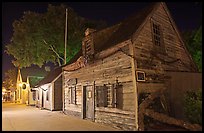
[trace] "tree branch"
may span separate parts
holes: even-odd
[[[64,62],[64,60],[54,49],[52,45],[49,45],[50,48],[48,49],[50,49],[56,54],[58,58],[58,62],[61,67],[61,64],[59,60],[59,58],[63,60]],[[48,45],[48,44],[43,38],[44,43]]]

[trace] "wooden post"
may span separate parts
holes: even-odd
[[[129,44],[129,47],[130,55],[132,55],[131,62],[132,75],[133,83],[134,90],[135,106],[135,122],[136,130],[138,130],[138,92],[137,87],[136,72],[137,66],[135,52],[135,47],[132,41],[131,40],[131,44]]]
[[[63,113],[65,110],[65,78],[64,74],[65,76],[63,69],[62,70],[62,105],[63,103],[62,108]]]
[[[67,12],[68,12],[66,7],[66,16],[65,29],[65,46],[64,59],[64,64],[66,64],[66,52],[67,38]]]

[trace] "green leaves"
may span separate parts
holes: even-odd
[[[202,125],[202,90],[200,89],[196,91],[190,91],[186,92],[184,99],[184,111],[186,116],[191,123],[194,123]]]
[[[184,38],[186,42],[188,50],[192,56],[192,57],[198,68],[201,73],[202,71],[202,24],[197,30],[189,32],[185,32],[184,34]]]
[[[17,69],[13,68],[14,69],[9,69],[5,74],[5,78],[2,85],[4,87],[8,90],[15,91],[17,78]]]
[[[79,16],[75,13],[73,9],[64,5],[57,6],[53,6],[49,4],[46,12],[42,14],[37,13],[28,11],[24,12],[24,14],[20,20],[15,20],[13,23],[13,30],[14,32],[10,43],[6,45],[6,53],[14,56],[15,60],[11,62],[16,66],[25,67],[29,67],[32,63],[41,67],[44,64],[48,62],[53,62],[54,64],[58,63],[59,67],[64,61],[64,49],[65,19],[65,9],[68,8],[68,31],[67,54],[67,62],[80,50],[81,46],[82,39],[84,36],[84,32],[87,27],[88,26],[92,25],[91,29],[92,28],[101,27],[97,25],[104,25],[101,21],[99,22],[86,19]]]

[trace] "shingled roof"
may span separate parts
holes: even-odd
[[[48,75],[37,84],[36,87],[38,87],[45,84],[50,83],[58,76],[62,73],[62,68],[63,66],[59,67],[58,67],[54,69],[54,70],[49,72]]]
[[[28,76],[29,83],[31,88],[33,88],[45,77],[32,76]]]
[[[140,11],[135,13],[122,21],[119,23],[111,27],[93,33],[94,47],[96,48],[95,51],[98,52],[99,52],[106,49],[111,47],[119,43],[127,40],[130,39],[133,34],[137,31],[140,26],[145,20],[146,18],[153,10],[158,4],[159,3],[150,3],[150,5]],[[101,39],[102,37],[102,41]]]
[[[21,70],[22,81],[25,82],[27,81],[27,77],[29,77],[30,75],[30,77],[34,76],[39,77],[44,77],[48,74],[47,70],[46,72],[44,68],[40,68],[37,66],[31,66],[33,67],[23,68]]]
[[[96,53],[107,49],[117,44],[127,40],[131,38],[131,37],[139,28],[141,24],[145,21],[147,17],[155,8],[159,3],[157,2],[158,3],[153,2],[155,3],[150,3],[147,7],[140,11],[135,13],[122,21],[110,27],[97,31],[95,31],[88,36],[93,36],[94,49]],[[65,65],[67,65],[74,63],[81,55],[82,57],[82,50],[81,50]]]

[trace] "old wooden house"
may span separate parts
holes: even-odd
[[[35,88],[36,88],[36,107],[38,107],[42,109],[47,109],[52,111],[57,110],[62,110],[62,67],[59,67],[55,69],[54,70],[49,72],[47,76],[38,83]]]
[[[66,114],[70,114],[85,119],[107,124],[111,126],[125,130],[138,130],[143,118],[139,118],[141,115],[142,108],[140,108],[141,100],[143,94],[152,94],[158,91],[167,90],[170,77],[167,73],[172,71],[187,72],[196,72],[197,69],[190,55],[187,50],[176,25],[165,3],[160,2],[151,4],[140,12],[136,13],[119,23],[110,27],[98,31],[93,29],[87,29],[85,32],[85,36],[82,42],[82,50],[74,57],[73,61],[63,67],[63,110]]]

